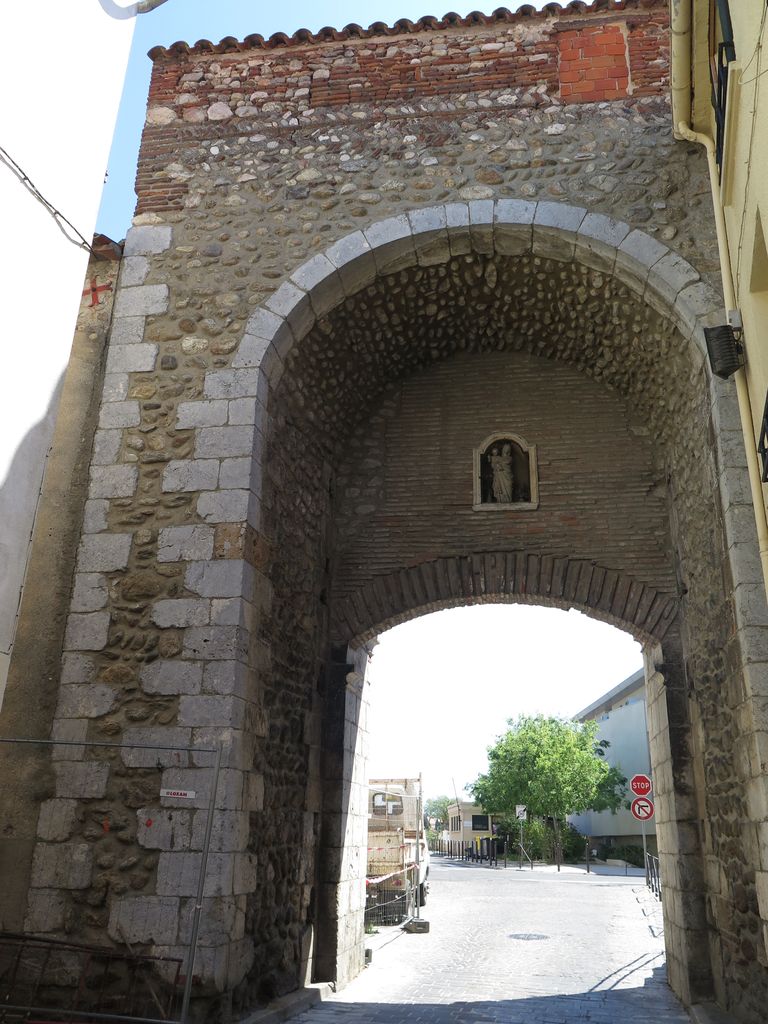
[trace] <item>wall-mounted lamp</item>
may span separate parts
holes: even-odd
[[[743,352],[743,347],[740,342],[742,327],[741,317],[737,310],[730,310],[728,314],[728,323],[714,327],[705,327],[704,332],[712,374],[726,380],[744,365]]]

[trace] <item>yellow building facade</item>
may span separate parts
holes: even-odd
[[[761,0],[671,0],[673,117],[676,137],[703,144],[708,152],[715,218],[717,223],[725,308],[722,322],[735,328],[735,339],[742,347],[743,367],[735,373],[764,577],[768,581],[768,530],[766,526],[766,480],[768,476],[768,197],[768,4]]]

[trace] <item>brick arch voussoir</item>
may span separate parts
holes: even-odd
[[[722,319],[723,301],[690,263],[656,238],[620,220],[564,203],[513,199],[488,199],[417,208],[372,224],[344,237],[297,268],[250,318],[232,367],[260,369],[266,386],[276,388],[282,377],[285,361],[292,348],[306,336],[318,320],[383,275],[408,268],[443,263],[458,255],[494,253],[510,257],[541,256],[565,262],[572,260],[617,278],[674,324],[691,347],[695,364],[706,366],[703,328]]]
[[[486,603],[529,603],[565,609],[575,608],[627,631],[644,645],[661,641],[676,618],[679,604],[675,595],[659,591],[634,579],[630,575],[598,566],[591,562],[520,551],[507,552],[483,552],[470,555],[448,557],[421,563],[375,579],[356,592],[334,602],[331,625],[332,642],[358,647],[386,629],[426,613],[452,607]]]

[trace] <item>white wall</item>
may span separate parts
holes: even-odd
[[[650,758],[644,700],[636,700],[631,703],[616,708],[598,720],[598,740],[608,740],[610,745],[606,753],[606,762],[612,766],[617,766],[628,779],[639,773],[650,775]],[[593,813],[571,816],[570,820],[581,833],[592,836],[638,836],[641,832],[641,825],[632,815],[630,811],[622,809],[614,815],[609,812]],[[655,834],[655,826],[652,819],[646,826],[647,835]]]
[[[136,18],[116,17],[120,7],[107,0],[5,0],[0,11],[0,27],[5,45],[0,70],[0,94],[3,108],[0,144],[44,195],[91,242]],[[0,261],[3,299],[2,368],[0,375],[0,701],[4,686],[32,525],[55,415],[57,389],[67,362],[86,271],[87,253],[67,242],[49,213],[28,192],[4,163],[0,163],[0,211],[3,239]]]

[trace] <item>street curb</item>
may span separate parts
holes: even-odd
[[[240,1024],[278,1024],[291,1018],[321,1002],[333,993],[333,987],[328,983],[315,983],[276,999],[267,1006],[250,1014],[242,1020]]]
[[[687,1008],[693,1024],[735,1024],[733,1018],[713,1003],[698,1003]]]

